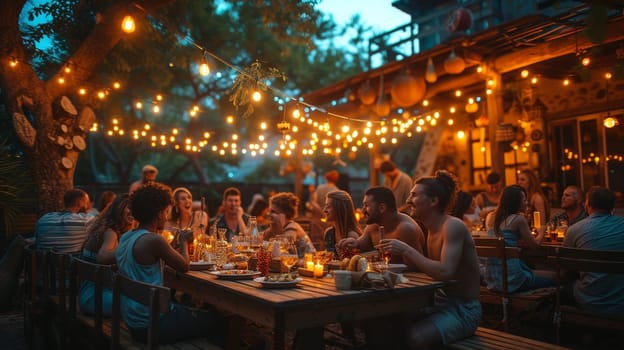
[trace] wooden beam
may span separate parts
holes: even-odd
[[[617,21],[612,22],[607,25],[607,33],[603,42],[598,44],[592,42],[584,35],[580,31],[552,41],[525,49],[504,54],[498,57],[493,60],[493,67],[501,74],[532,65],[533,64],[552,59],[573,53],[578,49],[585,49],[618,41],[624,40],[624,18],[620,17]]]

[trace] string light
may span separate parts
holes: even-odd
[[[135,21],[133,17],[129,15],[126,15],[123,19],[121,24],[121,28],[124,32],[129,34],[134,32],[136,28],[136,26]]]

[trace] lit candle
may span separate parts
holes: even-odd
[[[534,211],[533,214],[533,226],[537,229],[539,229],[541,227],[541,223],[540,212],[538,211]]]
[[[314,271],[314,265],[313,261],[307,261],[306,264],[306,270],[313,271]]]
[[[319,278],[323,276],[323,265],[322,265],[317,262],[316,266],[315,264],[314,267],[314,277],[315,277]]]

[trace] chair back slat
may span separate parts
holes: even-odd
[[[77,257],[73,257],[71,264],[70,293],[70,314],[74,319],[76,316],[76,308],[78,291],[82,282],[86,281],[90,281],[94,283],[94,313],[93,317],[96,339],[95,348],[102,348],[106,344],[105,335],[103,328],[104,310],[104,306],[102,294],[104,288],[108,288],[112,289],[113,281],[113,272],[110,265],[104,265],[93,263]]]
[[[133,280],[115,273],[113,287],[113,304],[112,331],[113,337],[112,341],[113,349],[119,349],[119,339],[120,333],[119,329],[121,320],[121,295],[144,305],[149,308],[148,333],[148,338],[147,340],[149,349],[158,349],[158,324],[161,313],[168,312],[171,306],[170,289],[166,287],[154,285]]]

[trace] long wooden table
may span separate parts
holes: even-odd
[[[322,329],[327,324],[338,322],[349,322],[402,313],[408,310],[433,304],[435,290],[446,284],[435,280],[422,273],[404,273],[410,282],[396,285],[394,289],[360,290],[336,290],[333,278],[317,278],[306,277],[293,289],[263,289],[259,283],[249,280],[232,281],[220,279],[206,271],[190,271],[181,275],[166,267],[165,276],[165,285],[190,294],[195,298],[211,304],[224,311],[273,329],[274,333],[274,349],[283,349],[285,345],[285,333],[289,330],[301,330]]]

